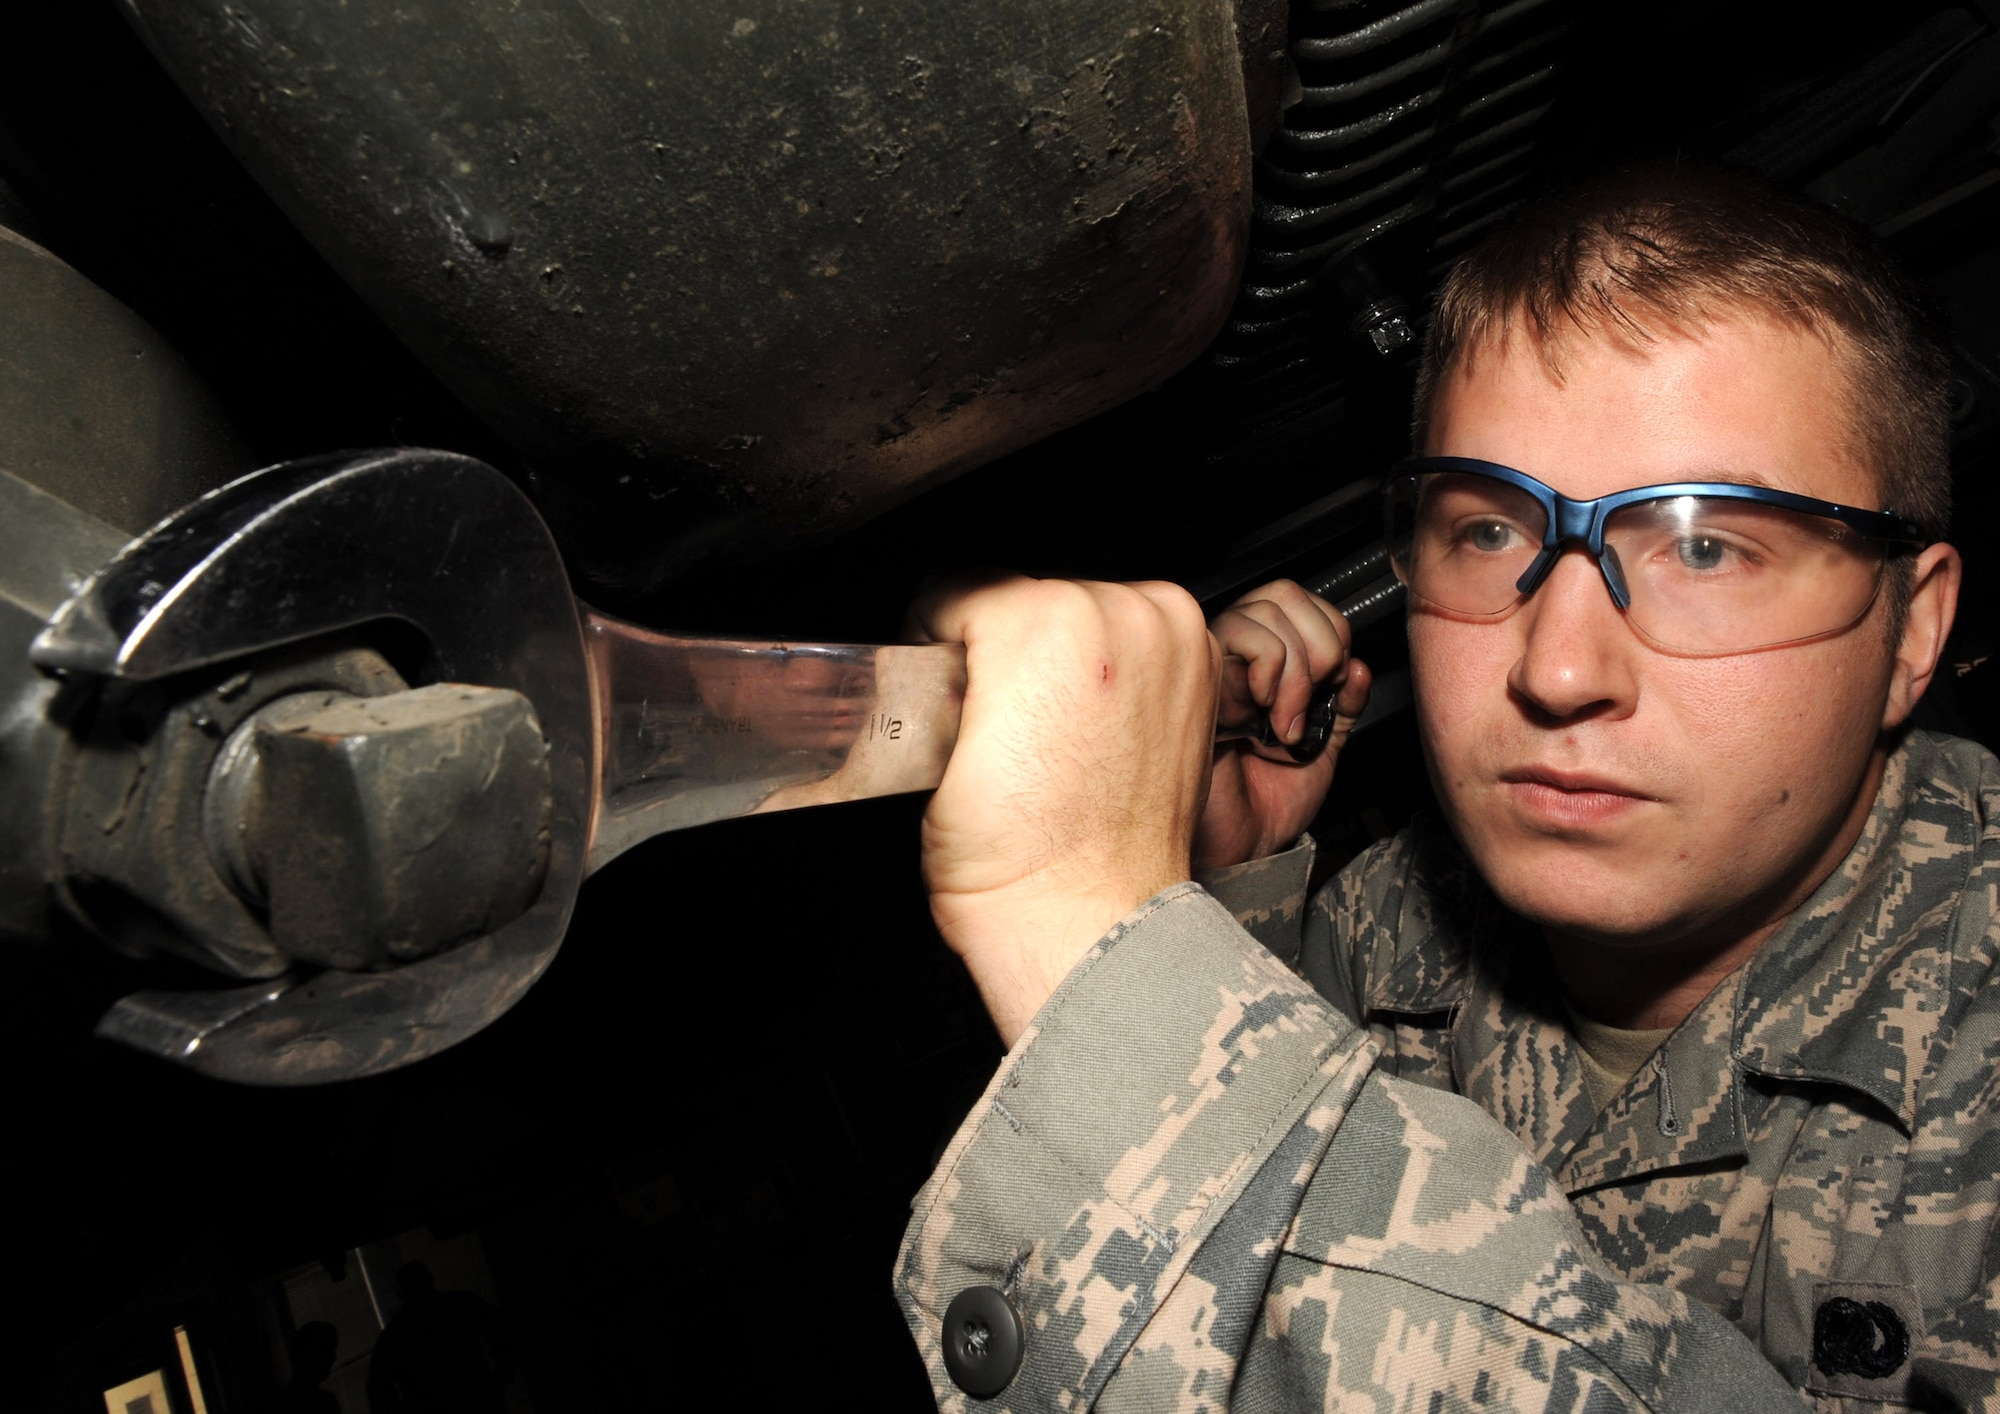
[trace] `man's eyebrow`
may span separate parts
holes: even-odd
[[[1676,477],[1674,483],[1661,483],[1666,484],[1707,482],[1749,486],[1765,489],[1784,489],[1768,478],[1755,472],[1728,468],[1711,468]]]

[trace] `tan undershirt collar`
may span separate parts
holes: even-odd
[[[1582,1060],[1586,1084],[1595,1108],[1600,1114],[1626,1087],[1634,1076],[1675,1029],[1671,1027],[1655,1030],[1629,1030],[1612,1027],[1583,1016],[1565,1000],[1565,1008]]]

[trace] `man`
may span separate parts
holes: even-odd
[[[1391,480],[1393,551],[1412,594],[1410,642],[1424,748],[1449,828],[1406,833],[1357,860],[1297,924],[1308,846],[1210,877],[1210,886],[1335,1003],[1324,1018],[1255,963],[1185,884],[1189,856],[1224,866],[1282,847],[1310,816],[1330,773],[1227,753],[1201,791],[1215,652],[1248,658],[1252,693],[1287,722],[1314,676],[1345,670],[1342,712],[1357,712],[1367,679],[1323,609],[1289,586],[1255,596],[1203,637],[1167,588],[996,584],[949,589],[919,608],[923,628],[969,642],[966,736],[925,822],[925,869],[940,930],[965,959],[1014,1052],[919,1201],[904,1255],[905,1306],[927,1352],[965,1336],[932,1308],[995,1260],[1038,1342],[1088,1375],[1033,1373],[1079,1401],[1154,1377],[1179,1403],[1422,1395],[1412,1349],[1452,1362],[1451,1314],[1411,1312],[1408,1284],[1518,1315],[1503,1274],[1595,1261],[1639,1285],[1598,1288],[1608,1304],[1684,1292],[1735,1322],[1784,1380],[1825,1407],[1968,1407],[1994,1398],[2000,1356],[1994,1086],[2000,1043],[1994,811],[2000,766],[1971,745],[1898,733],[1935,667],[1956,603],[1958,556],[1937,541],[1946,519],[1942,361],[1875,260],[1830,220],[1727,180],[1654,172],[1543,208],[1453,272],[1433,323],[1419,398],[1419,461]],[[1425,1190],[1445,1174],[1477,1189],[1492,1177],[1494,1136],[1378,1077],[1318,1089],[1291,1055],[1300,1048],[1471,1097],[1547,1167],[1582,1219],[1581,1257],[1547,1231],[1514,1243],[1500,1213]],[[1692,1329],[1667,1311],[1661,1370],[1683,1364]],[[1585,1321],[1569,1354],[1593,1360],[1620,1340]],[[1430,1387],[1471,1406],[1486,1398],[1442,1367]],[[1245,1097],[1268,1079],[1320,1117]],[[1453,1209],[1460,1247],[1421,1216]],[[1715,1365],[1742,1373],[1745,1350],[1721,1342]],[[1342,1035],[1340,1016],[1366,1024],[1369,1048]]]

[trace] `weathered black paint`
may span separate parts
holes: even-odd
[[[634,4],[619,0],[541,0],[525,7],[436,0],[393,7],[133,0],[141,31],[198,106],[324,255],[462,398],[523,451],[572,560],[598,581],[639,588],[721,559],[754,557],[850,523],[901,496],[1126,400],[1190,361],[1214,334],[1232,298],[1249,212],[1250,123],[1233,6],[1223,0],[1148,0],[1136,6],[1024,0],[999,6]],[[1269,6],[1253,6],[1260,82],[1271,45]]]

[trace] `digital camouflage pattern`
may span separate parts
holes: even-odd
[[[1300,967],[1343,1014],[1363,1020],[1381,1046],[1383,1072],[1468,1097],[1520,1138],[1569,1196],[1594,1252],[1625,1278],[1667,1285],[1726,1315],[1822,1410],[1992,1407],[2000,1397],[2000,1131],[2000,762],[1976,744],[1914,732],[1890,757],[1875,807],[1848,859],[1752,959],[1699,1006],[1600,1114],[1593,1101],[1539,935],[1497,905],[1441,826],[1416,827],[1357,858],[1314,902],[1306,917]],[[1303,865],[1289,855],[1266,865],[1245,912],[1260,931],[1284,926],[1281,873],[1302,893]],[[1853,1345],[1815,1352],[1815,1319],[1847,1324]],[[1897,1327],[1908,1335],[1907,1357],[1893,1347]]]
[[[1802,1407],[1777,1374],[1725,1321],[1673,1291],[1619,1282],[1593,1253],[1550,1175],[1468,1102],[1381,1075],[1378,1044],[1251,938],[1211,896],[1186,883],[1153,898],[1097,943],[1022,1035],[917,1198],[896,1271],[898,1296],[943,1408],[1037,1410],[1361,1409],[1375,1411],[1751,1411]],[[992,1400],[971,1401],[947,1377],[939,1326],[951,1299],[975,1285],[1000,1288],[1022,1314],[1028,1335],[1020,1373]],[[1298,929],[1298,905],[1277,902],[1256,921]]]

